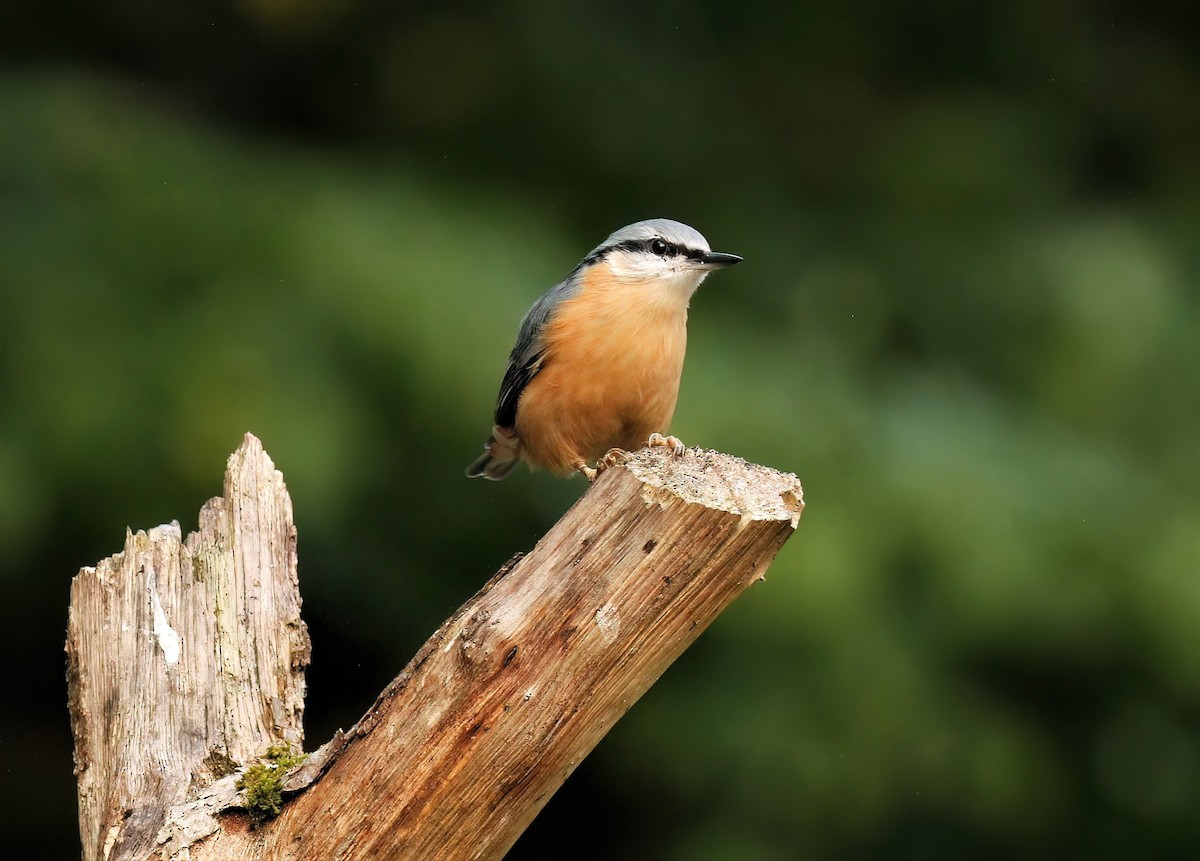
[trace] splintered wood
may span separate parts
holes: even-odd
[[[798,479],[718,453],[691,449],[680,459],[663,449],[643,450],[602,475],[527,556],[498,573],[433,635],[356,726],[332,739],[284,783],[292,793],[279,817],[257,831],[248,830],[229,776],[214,782],[213,758],[245,766],[275,738],[297,740],[308,642],[298,615],[290,507],[281,481],[257,448],[275,482],[227,479],[226,500],[209,504],[214,543],[205,544],[205,528],[180,549],[177,528],[132,536],[125,552],[76,578],[69,644],[85,858],[290,859],[499,859],[588,752],[720,612],[764,573],[796,526],[804,504]],[[215,572],[230,576],[240,566],[262,572],[213,587]],[[247,546],[229,535],[240,531],[274,536]],[[118,849],[132,845],[136,820],[136,853],[104,851],[114,828]],[[253,696],[240,697],[239,690],[260,683]]]
[[[229,460],[223,497],[209,501],[200,512],[200,529],[183,540],[178,522],[126,535],[125,550],[83,570],[72,581],[67,641],[69,702],[74,737],[84,861],[150,857],[170,807],[189,800],[215,780],[248,763],[274,743],[302,744],[303,679],[311,648],[302,619],[296,569],[296,537],[290,500],[282,478],[256,438],[249,435]]]

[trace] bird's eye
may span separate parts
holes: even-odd
[[[653,253],[664,257],[668,251],[668,244],[663,239],[659,238],[653,240],[650,245],[650,248]]]

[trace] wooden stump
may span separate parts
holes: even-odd
[[[202,512],[200,532],[181,544],[177,525],[130,536],[125,552],[79,574],[73,586],[68,651],[85,858],[292,859],[499,859],[585,755],[714,618],[765,571],[796,526],[804,504],[797,479],[714,452],[690,450],[680,459],[661,449],[636,451],[627,464],[606,471],[528,555],[499,572],[437,631],[355,727],[339,734],[289,775],[283,786],[292,795],[277,820],[251,831],[229,768],[245,767],[277,740],[298,743],[308,640],[298,614],[294,530],[286,489],[257,440],[250,436],[230,461],[224,500],[212,500]]]
[[[127,535],[124,551],[80,572],[72,582],[67,641],[69,700],[74,737],[84,861],[149,857],[169,810],[263,752],[272,742],[303,743],[304,669],[309,662],[310,644],[300,611],[292,505],[282,478],[256,438],[249,435],[229,460],[223,498],[210,500],[200,512],[200,529],[183,540],[178,522]]]

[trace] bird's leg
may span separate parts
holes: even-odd
[[[685,446],[681,440],[673,436],[664,436],[657,432],[651,434],[647,442],[647,447],[664,446],[669,448],[676,457],[680,457],[684,454]]]
[[[588,466],[584,460],[579,460],[573,464],[575,470],[583,474],[589,483],[593,483],[599,472],[599,469],[594,469]]]

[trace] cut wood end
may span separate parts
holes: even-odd
[[[697,448],[687,449],[680,458],[665,448],[655,447],[632,452],[624,466],[636,478],[647,486],[667,493],[689,504],[696,504],[758,520],[788,520],[795,529],[804,507],[802,484],[794,474],[784,473],[719,452]]]

